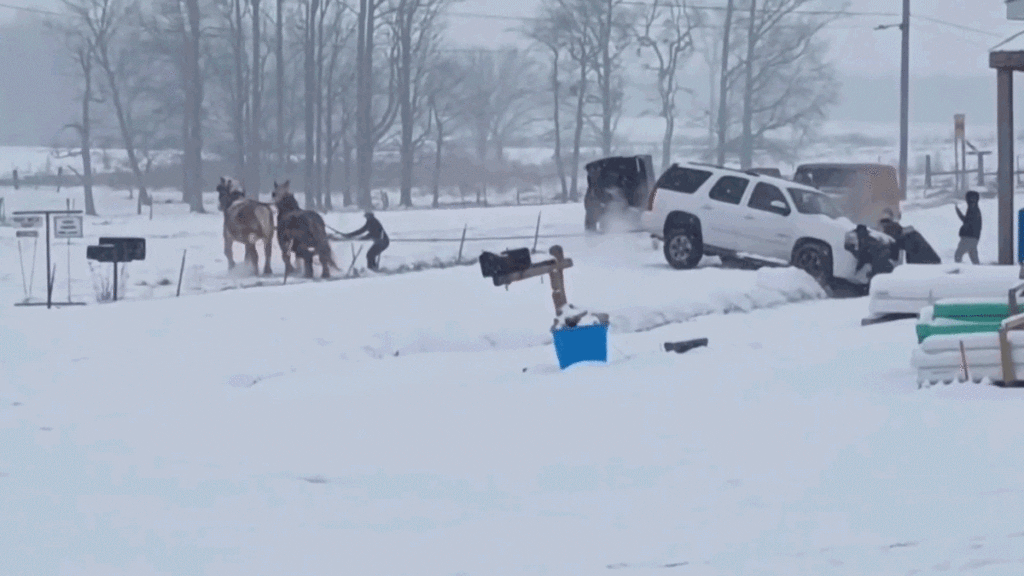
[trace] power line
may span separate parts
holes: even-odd
[[[985,30],[970,27],[931,17],[911,14],[911,18],[916,18],[930,22],[966,31],[982,34],[989,36],[1001,38],[1004,36],[1003,35]]]
[[[0,3],[0,8],[6,8],[11,9],[17,11],[21,11],[57,16],[61,15],[56,12],[51,11],[43,9],[24,7],[16,6],[4,3]]]

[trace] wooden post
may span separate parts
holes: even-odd
[[[468,226],[468,223],[464,225],[464,227],[460,243],[457,260],[457,263],[461,264],[461,257],[463,253],[463,248],[467,230]]]
[[[535,233],[535,238],[533,246],[531,253],[536,253],[536,249],[539,237],[539,231],[541,219],[542,211],[539,211],[538,215]]]
[[[931,188],[931,155],[926,155],[925,160],[925,189],[927,190]]]
[[[567,298],[565,293],[564,278],[563,274],[564,254],[561,246],[555,245],[550,248],[549,252],[555,259],[556,268],[549,273],[551,283],[552,295],[556,315],[560,314],[563,308],[567,303]]]
[[[181,286],[185,264],[187,249],[184,249],[183,252],[182,260],[179,275],[179,279],[177,285],[176,297],[180,297]]]
[[[999,68],[997,72],[997,126],[998,202],[998,263],[1004,265],[1013,264],[1013,245],[1014,165],[1014,156],[1013,100],[1012,69]]]

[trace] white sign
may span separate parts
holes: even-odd
[[[15,223],[24,228],[37,228],[42,226],[43,220],[42,215],[30,215],[16,214],[11,217]]]
[[[53,217],[54,227],[54,238],[83,238],[83,218],[79,215],[56,215]]]

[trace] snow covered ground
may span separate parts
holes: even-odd
[[[131,201],[105,191],[98,218],[86,220],[86,238],[72,244],[72,296],[90,305],[56,310],[10,306],[23,297],[13,228],[0,232],[0,453],[0,575],[386,575],[569,574],[808,575],[831,574],[1018,574],[1024,571],[1024,469],[1015,458],[1024,449],[1021,392],[974,384],[918,389],[909,356],[916,343],[912,320],[861,328],[867,299],[827,300],[803,273],[788,269],[749,271],[720,268],[712,258],[697,271],[671,271],[643,234],[540,240],[540,250],[558,241],[576,265],[566,272],[567,295],[578,307],[611,314],[610,363],[559,370],[548,331],[553,318],[550,289],[540,278],[497,289],[473,266],[225,291],[255,279],[228,276],[220,243],[220,213],[187,217],[181,204],[156,204],[153,220],[134,215]],[[395,241],[383,257],[385,267],[454,256],[459,244],[400,242],[405,238],[473,236],[531,235],[542,209],[541,234],[576,234],[582,226],[581,206],[580,205],[378,213]],[[107,234],[147,236],[147,261],[130,264],[126,301],[96,305],[83,247]],[[951,205],[903,212],[947,260],[955,249],[957,221]],[[995,200],[983,200],[982,260],[995,261]],[[22,196],[6,193],[10,210],[64,206],[63,196]],[[463,255],[531,245],[532,240],[468,242]],[[662,343],[702,337],[710,344],[681,355],[663,352]],[[328,224],[349,231],[363,220],[356,212],[328,214]],[[173,298],[182,249],[189,249],[183,297]],[[272,284],[280,283],[281,262],[275,249]],[[62,247],[54,249],[58,271],[65,265]],[[56,295],[67,296],[58,272]]]

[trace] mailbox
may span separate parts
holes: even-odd
[[[115,262],[117,254],[115,245],[103,244],[101,245],[97,245],[87,246],[87,259],[102,262]]]
[[[99,245],[110,245],[114,246],[117,262],[127,262],[145,259],[145,238],[123,237],[99,237]]]

